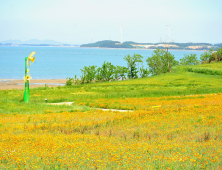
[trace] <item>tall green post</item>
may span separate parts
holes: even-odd
[[[26,79],[27,75],[27,63],[28,57],[26,57],[25,60],[25,87],[24,98],[24,102],[27,102],[25,103],[29,102],[29,80]]]
[[[29,82],[31,78],[30,74],[26,74],[30,71],[27,69],[27,66],[31,67],[29,66],[31,66],[31,62],[34,62],[35,61],[35,57],[33,55],[37,52],[33,51],[35,52],[31,52],[28,58],[27,56],[25,59],[25,78],[24,76],[25,83],[25,87],[24,98],[24,102],[27,102],[25,103],[29,102]]]

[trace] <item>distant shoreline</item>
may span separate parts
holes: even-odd
[[[116,49],[114,50],[119,49],[125,49],[140,50],[155,50],[157,49],[152,49],[138,48],[114,48],[100,47],[78,47],[81,48],[89,48],[104,49]],[[208,51],[206,50],[196,50],[192,49],[194,50],[188,49],[169,49],[167,50],[180,51]],[[167,49],[163,49],[161,50],[165,50]]]
[[[73,47],[77,48],[81,46],[71,46],[73,45],[70,46],[66,45],[68,46],[58,45],[44,45],[46,46],[42,45],[0,45],[0,47]]]
[[[90,49],[88,48],[93,49],[91,48],[100,49],[113,49],[117,50],[119,49],[123,49],[127,50],[125,49],[138,50],[155,50],[158,48],[154,49],[138,48],[116,48],[100,47],[88,47],[72,46],[63,46],[59,45],[49,46],[31,45],[26,45],[28,46],[22,45],[0,45],[0,47],[60,47],[75,48],[86,48]],[[170,48],[167,50],[179,51],[208,51],[206,50],[198,50],[192,49],[194,50],[190,49],[170,49]],[[162,50],[166,50],[167,49],[162,48]]]

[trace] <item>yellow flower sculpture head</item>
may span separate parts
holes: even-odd
[[[31,80],[32,78],[30,74],[26,75],[28,76],[23,77],[24,81],[27,82],[27,80]]]
[[[31,52],[28,58],[27,63],[30,68],[31,65],[31,61],[34,62],[35,61],[35,57],[33,55],[37,52],[33,51],[35,52]]]

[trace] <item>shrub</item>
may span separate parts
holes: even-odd
[[[67,79],[66,84],[66,86],[71,86],[73,84],[74,80],[73,78],[65,78]]]

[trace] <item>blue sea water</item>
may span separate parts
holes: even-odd
[[[65,79],[68,77],[74,77],[76,74],[79,78],[81,74],[81,69],[85,66],[95,65],[99,67],[106,61],[110,62],[114,65],[127,66],[127,62],[123,58],[128,54],[133,55],[134,53],[142,55],[144,61],[143,63],[144,67],[147,67],[146,59],[152,56],[153,50],[137,49],[116,49],[94,48],[65,47],[23,47],[15,46],[17,47],[9,46],[0,46],[0,79],[23,79],[25,70],[25,57],[28,57],[32,51],[36,51],[35,57],[35,62],[31,64],[30,73],[33,79]],[[192,53],[197,54],[198,59],[203,52],[204,51],[191,51],[173,50],[169,51],[174,55],[176,60],[178,60],[184,57],[184,54],[190,54]]]

